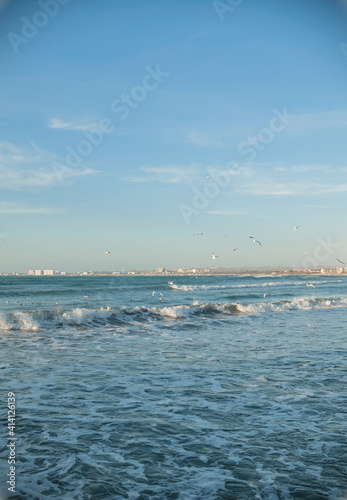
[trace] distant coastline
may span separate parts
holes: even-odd
[[[154,270],[140,270],[118,271],[94,271],[72,272],[56,271],[50,270],[50,272],[42,271],[16,272],[1,272],[0,276],[29,276],[34,278],[40,277],[44,278],[49,277],[66,277],[117,276],[125,276],[129,277],[136,276],[153,276],[170,277],[193,276],[256,276],[260,275],[267,276],[309,275],[337,275],[342,276],[347,275],[347,267],[336,267],[301,269],[292,269],[276,267],[271,268],[267,267],[259,268],[227,268],[221,267],[219,268],[189,268],[169,269],[161,268]]]

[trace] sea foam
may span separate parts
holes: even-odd
[[[189,305],[183,304],[158,307],[148,307],[144,306],[116,308],[109,307],[103,308],[75,308],[70,310],[24,311],[0,315],[0,331],[19,330],[27,331],[50,330],[69,326],[79,328],[102,325],[114,326],[134,323],[139,320],[143,321],[162,320],[166,319],[173,320],[186,320],[196,317],[212,318],[218,315],[229,316],[239,314],[254,314],[316,309],[337,308],[347,307],[347,297],[314,298],[306,297],[297,297],[290,300],[251,302],[253,303],[236,302],[228,303],[200,303],[196,300]]]

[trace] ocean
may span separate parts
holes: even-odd
[[[139,499],[197,499],[334,500],[347,498],[346,337],[347,276],[296,276],[162,276],[0,277],[0,326],[2,409],[0,478],[0,499]],[[8,429],[6,421],[12,402],[16,409]],[[15,483],[12,493],[8,482],[9,473]],[[15,470],[10,468],[9,459],[15,459]]]

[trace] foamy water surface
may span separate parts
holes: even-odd
[[[0,336],[2,385],[5,394],[10,391],[16,393],[17,477],[18,499],[216,499],[344,499],[347,491],[346,400],[346,332],[347,280],[342,276],[224,277],[84,277],[0,278]],[[6,498],[7,451],[5,426],[1,456],[2,496]]]

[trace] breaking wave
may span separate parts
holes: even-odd
[[[299,287],[297,286],[305,287],[309,284],[318,284],[314,281],[295,281],[297,282],[289,281],[279,281],[277,282],[251,283],[236,284],[218,285],[185,285],[169,284],[169,286],[172,290],[183,291],[194,291],[217,290],[223,290],[239,288],[254,288],[275,287],[288,286]],[[319,284],[331,283],[331,281],[319,281]],[[342,282],[342,280],[337,280],[334,282]]]
[[[338,298],[295,298],[291,300],[271,301],[248,303],[200,303],[196,301],[188,305],[175,305],[155,307],[114,308],[110,307],[97,309],[79,308],[68,310],[36,311],[23,311],[10,314],[0,314],[0,331],[22,330],[36,332],[34,331],[53,330],[66,327],[80,328],[102,326],[115,326],[138,322],[158,321],[167,319],[174,320],[179,319],[183,320],[187,319],[191,320],[198,317],[210,318],[220,315],[254,314],[274,312],[282,312],[296,310],[324,309],[331,308],[342,308],[347,307],[347,296]]]

